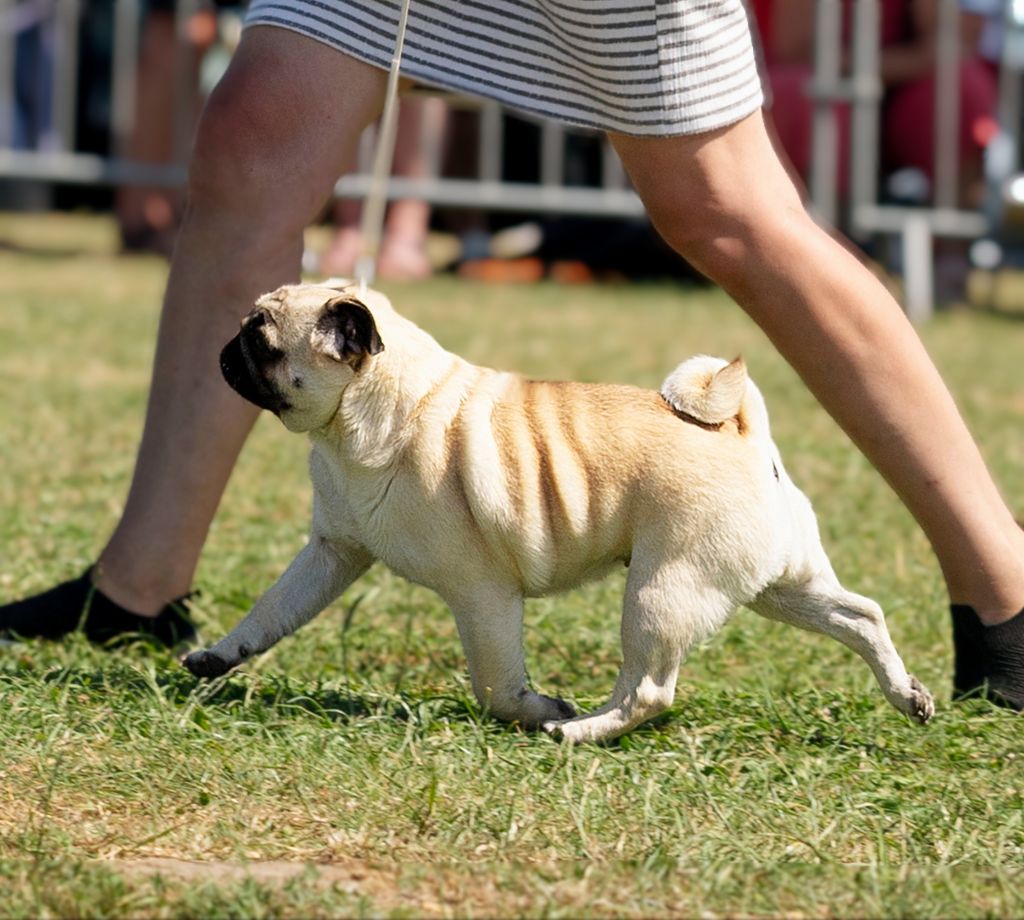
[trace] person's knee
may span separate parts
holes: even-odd
[[[249,68],[242,68],[236,73],[229,72],[211,95],[200,119],[190,165],[188,186],[190,207],[212,209],[223,215],[243,215],[249,221],[273,218],[277,226],[303,226],[316,215],[330,193],[332,185],[347,164],[336,137],[320,135],[314,119],[305,116],[302,98],[292,98],[287,92],[275,90]],[[362,125],[352,127],[357,137]]]
[[[274,188],[276,176],[282,172],[284,167],[275,148],[270,113],[263,99],[239,90],[226,82],[215,91],[205,107],[198,126],[190,164],[188,188],[190,203],[199,208],[207,206],[231,210],[257,207]]]
[[[708,200],[689,202],[686,207],[676,207],[670,202],[663,202],[648,211],[656,229],[669,245],[688,263],[715,281],[721,281],[742,265],[751,245],[752,227],[742,213],[733,213],[718,202]]]
[[[665,200],[648,209],[652,223],[669,245],[688,263],[719,284],[729,287],[742,283],[743,278],[774,251],[789,248],[788,243],[809,219],[797,199],[769,203],[756,201],[754,196],[740,194],[733,196],[711,195],[682,203]]]
[[[799,234],[808,220],[797,190],[778,157],[759,113],[734,124],[699,136],[662,139],[615,137],[614,141],[657,231],[684,259],[719,283],[726,284],[734,275],[747,273],[758,257]]]

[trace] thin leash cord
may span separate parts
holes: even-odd
[[[368,285],[374,281],[382,236],[389,180],[392,166],[397,130],[397,100],[400,69],[410,5],[410,0],[402,0],[394,52],[391,63],[384,104],[376,145],[372,175],[369,189],[365,197],[360,229],[361,235],[361,251],[355,267],[355,274],[361,294],[365,294]]]

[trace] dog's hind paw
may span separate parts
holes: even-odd
[[[921,724],[926,724],[932,717],[936,709],[932,695],[917,678],[911,675],[910,680],[911,692],[909,702],[908,713],[913,719]]]
[[[184,660],[183,664],[195,677],[206,678],[213,678],[221,676],[229,671],[234,666],[218,655],[208,650],[201,650],[188,655]]]
[[[577,744],[608,741],[620,734],[622,729],[617,731],[614,726],[610,724],[600,716],[550,721],[543,723],[543,730],[557,741],[570,744]]]
[[[563,727],[568,720],[557,720],[544,722],[542,726],[543,731],[557,741],[574,741],[570,734],[563,731]]]

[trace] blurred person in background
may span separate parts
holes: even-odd
[[[204,82],[212,84],[216,79],[201,80],[203,58],[218,40],[218,12],[220,8],[238,6],[229,0],[205,0],[184,23],[183,42],[179,44],[175,0],[141,0],[142,24],[136,83],[136,100],[132,130],[124,149],[117,153],[127,161],[148,164],[168,164],[187,160],[187,150],[181,150],[180,136],[190,139],[199,110]],[[154,252],[170,256],[183,206],[183,194],[176,189],[123,185],[116,190],[115,209],[123,250],[131,252]],[[182,100],[177,97],[183,84],[194,88],[194,97]],[[180,67],[188,67],[190,72],[182,82]],[[179,122],[183,117],[189,123],[183,126]]]
[[[430,205],[425,201],[414,199],[399,199],[389,203],[377,264],[377,276],[384,280],[415,281],[429,277],[433,271],[426,247],[431,215]],[[447,118],[447,105],[439,98],[407,98],[400,104],[392,175],[413,179],[435,175],[442,156]],[[363,243],[360,230],[361,202],[351,199],[338,199],[331,207],[331,216],[336,228],[328,248],[321,257],[319,271],[326,276],[352,277]]]
[[[13,71],[14,107],[8,114],[11,146],[15,149],[53,149],[54,143],[52,118],[53,62],[55,43],[53,15],[55,0],[28,0],[4,11],[2,28],[14,37],[13,49],[15,57]]]
[[[881,132],[881,179],[903,170],[920,205],[928,199],[935,172],[935,74],[939,0],[880,0],[881,22],[880,76],[884,87]],[[753,0],[753,7],[763,44],[765,65],[772,98],[770,116],[780,144],[803,180],[810,179],[813,102],[809,92],[814,66],[815,0]],[[959,145],[960,206],[978,209],[984,197],[982,158],[986,145],[996,135],[997,78],[991,61],[983,57],[983,36],[991,43],[985,16],[963,7],[960,18],[959,92],[960,96]],[[963,242],[943,240],[937,247],[936,289],[941,301],[964,300],[966,278],[969,267]],[[841,198],[849,189],[851,109],[849,103],[836,103],[839,138],[837,179]],[[844,70],[848,64],[852,0],[844,2]]]

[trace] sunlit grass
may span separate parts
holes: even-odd
[[[866,667],[838,644],[742,613],[686,663],[672,712],[613,746],[572,750],[488,720],[472,702],[454,624],[438,598],[376,567],[321,618],[223,682],[198,685],[169,655],[138,648],[103,653],[80,641],[0,647],[0,916],[622,915],[788,913],[809,915],[1006,916],[1024,913],[1021,720],[981,704],[950,708],[947,617],[938,569],[910,518],[744,315],[719,292],[671,285],[494,288],[440,280],[389,289],[400,309],[468,359],[542,376],[656,385],[677,362],[694,353],[743,354],[767,399],[777,440],[791,474],[814,500],[827,547],[845,583],[880,600],[908,666],[938,693],[940,709],[929,728],[912,726],[883,702]],[[0,291],[0,601],[79,573],[99,552],[123,501],[140,428],[164,268],[158,260],[116,258],[110,225],[90,218],[1,218]],[[208,639],[223,635],[303,544],[309,507],[304,442],[262,418],[232,480],[198,574],[198,616]],[[1012,504],[1024,511],[1024,325],[1011,319],[958,315],[938,318],[924,333]],[[528,606],[527,653],[535,683],[587,706],[604,698],[617,670],[621,577]],[[285,878],[267,860],[326,867]],[[197,873],[144,859],[202,860]]]

